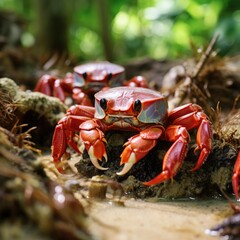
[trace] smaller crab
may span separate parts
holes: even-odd
[[[186,155],[190,138],[188,131],[197,127],[197,146],[195,151],[199,150],[200,154],[196,166],[191,170],[196,170],[201,166],[208,156],[211,150],[212,138],[212,131],[211,124],[207,116],[203,112],[200,106],[191,103],[176,108],[169,112],[168,111],[166,98],[158,92],[153,90],[136,87],[118,87],[103,90],[95,94],[95,108],[77,105],[71,108],[63,119],[59,121],[54,133],[52,144],[52,157],[57,168],[61,173],[63,169],[60,163],[62,157],[66,150],[68,144],[76,151],[80,153],[74,138],[75,134],[79,132],[79,136],[87,151],[91,161],[95,167],[101,170],[107,170],[98,163],[103,159],[107,160],[104,132],[111,130],[130,131],[135,133],[124,145],[125,147],[121,155],[121,164],[125,164],[123,168],[117,175],[124,175],[131,169],[133,165],[147,155],[148,152],[156,146],[158,140],[162,140],[169,141],[173,143],[163,159],[162,172],[153,179],[145,183],[147,185],[157,184],[166,180],[173,178],[178,171]]]
[[[45,94],[50,96],[54,96],[58,98],[63,102],[65,101],[67,95],[72,96],[76,103],[82,105],[92,106],[92,99],[94,94],[99,91],[105,87],[112,87],[124,85],[128,86],[132,86],[147,87],[147,83],[145,78],[141,76],[134,77],[128,81],[125,81],[124,76],[125,71],[124,67],[108,62],[91,62],[74,67],[74,73],[67,73],[64,79],[60,78],[46,74],[41,77],[38,82],[34,90],[34,91],[41,92]]]

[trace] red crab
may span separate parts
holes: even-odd
[[[107,140],[104,137],[104,132],[111,130],[133,131],[138,134],[132,136],[124,145],[125,147],[121,155],[121,164],[124,164],[123,169],[116,174],[121,175],[126,174],[132,167],[137,162],[145,156],[157,143],[158,139],[174,142],[166,154],[163,161],[162,172],[152,180],[144,184],[149,185],[157,184],[173,177],[178,171],[186,155],[190,138],[188,131],[195,128],[198,129],[196,138],[197,146],[195,150],[199,150],[200,154],[196,166],[191,170],[197,170],[203,163],[208,156],[211,150],[212,136],[212,130],[210,122],[200,106],[193,104],[186,104],[168,112],[167,101],[165,97],[156,91],[145,88],[135,87],[117,87],[103,90],[95,94],[95,108],[77,105],[70,108],[66,116],[57,124],[54,134],[52,144],[52,157],[57,168],[60,172],[64,171],[60,162],[61,158],[66,151],[67,145],[70,145],[75,151],[80,152],[74,139],[75,134],[79,132],[79,136],[89,155],[91,161],[97,169],[106,170],[98,163],[104,158],[107,162],[107,157],[105,145]]]
[[[132,86],[147,87],[147,83],[145,78],[141,76],[134,77],[128,81],[125,81],[124,76],[125,70],[122,66],[110,63],[111,62],[94,62],[76,66],[74,69],[74,74],[70,73],[67,73],[65,78],[61,79],[55,76],[52,76],[47,74],[42,76],[39,80],[34,90],[34,91],[41,92],[45,94],[50,96],[54,96],[58,98],[63,102],[65,101],[67,95],[71,95],[77,104],[92,106],[91,96],[105,87],[112,87],[124,85],[128,86]]]
[[[234,166],[232,179],[232,183],[234,192],[237,199],[239,199],[239,195],[238,190],[239,186],[240,172],[240,150],[239,150],[236,161]]]

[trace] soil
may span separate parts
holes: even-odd
[[[91,214],[91,218],[90,227],[93,234],[98,238],[106,240],[115,239],[119,240],[124,239],[133,240],[137,239],[142,240],[147,239],[151,239],[155,240],[160,239],[164,239],[173,240],[178,238],[187,240],[204,239],[214,239],[211,235],[207,234],[207,230],[220,222],[224,218],[230,215],[230,211],[226,202],[216,201],[173,201],[167,202],[161,201],[154,203],[144,201],[128,200],[124,202],[124,207],[112,205],[109,203],[95,203]]]
[[[135,164],[129,173],[123,176],[119,176],[115,174],[123,167],[119,165],[120,161],[120,156],[123,149],[123,144],[120,146],[109,146],[107,150],[108,158],[109,158],[108,162],[102,162],[102,166],[110,168],[108,170],[104,171],[99,170],[94,167],[88,157],[87,153],[83,154],[83,158],[76,157],[78,161],[75,166],[80,174],[85,177],[90,178],[96,175],[103,176],[104,179],[109,179],[114,180],[122,184],[126,192],[129,197],[144,199],[151,198],[176,199],[181,198],[194,198],[215,197],[222,196],[222,191],[223,191],[231,195],[232,191],[231,180],[233,168],[237,155],[236,149],[231,145],[227,143],[223,144],[218,140],[214,140],[213,145],[213,149],[207,160],[199,170],[193,172],[191,170],[196,164],[197,157],[194,153],[195,144],[190,145],[190,149],[184,162],[177,175],[171,180],[165,181],[164,183],[149,187],[148,186],[144,186],[142,182],[148,181],[160,173],[162,169],[162,160],[171,143],[159,142],[155,148],[145,157]],[[110,133],[109,138],[112,138],[115,133]],[[121,139],[118,134],[113,138]]]
[[[215,226],[220,222],[229,217],[233,214],[233,210],[229,206],[228,201],[219,195],[214,197],[207,198],[193,197],[184,197],[173,200],[155,195],[149,195],[149,190],[142,191],[137,188],[144,188],[139,180],[138,181],[131,175],[119,185],[114,181],[110,180],[105,176],[95,176],[91,178],[83,177],[73,171],[74,167],[74,163],[70,163],[70,167],[63,176],[54,170],[50,155],[42,158],[47,175],[56,182],[60,182],[69,188],[74,189],[75,195],[86,207],[88,215],[88,228],[91,235],[97,239],[109,240],[112,239],[127,239],[131,240],[140,239],[174,239],[178,238],[190,240],[195,239],[213,239],[208,230]],[[142,200],[138,198],[134,191],[130,191],[126,193],[126,186],[130,184],[141,193]],[[177,188],[169,185],[169,193],[173,194]],[[74,156],[68,163],[78,161]]]

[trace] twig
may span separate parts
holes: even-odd
[[[206,50],[202,55],[199,61],[194,69],[194,70],[190,77],[192,78],[190,79],[196,79],[204,66],[209,58],[217,41],[219,37],[219,34],[215,34],[211,40]]]

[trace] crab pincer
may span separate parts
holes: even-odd
[[[94,120],[89,120],[81,124],[79,128],[80,128],[80,138],[84,145],[89,155],[89,157],[91,161],[96,168],[100,170],[106,170],[109,168],[105,168],[100,165],[98,161],[102,161],[103,156],[107,162],[107,157],[105,143],[107,143],[106,139],[104,138],[104,134],[100,129],[100,125],[97,121],[93,119]]]
[[[157,126],[152,126],[142,131],[138,134],[130,138],[125,144],[125,146],[126,146],[121,155],[121,165],[124,164],[123,168],[120,172],[116,173],[119,175],[123,175],[127,173],[132,167],[134,164],[144,157],[145,157],[148,152],[157,144],[157,140],[160,138],[164,131],[163,127],[160,124],[159,126],[155,125]]]

